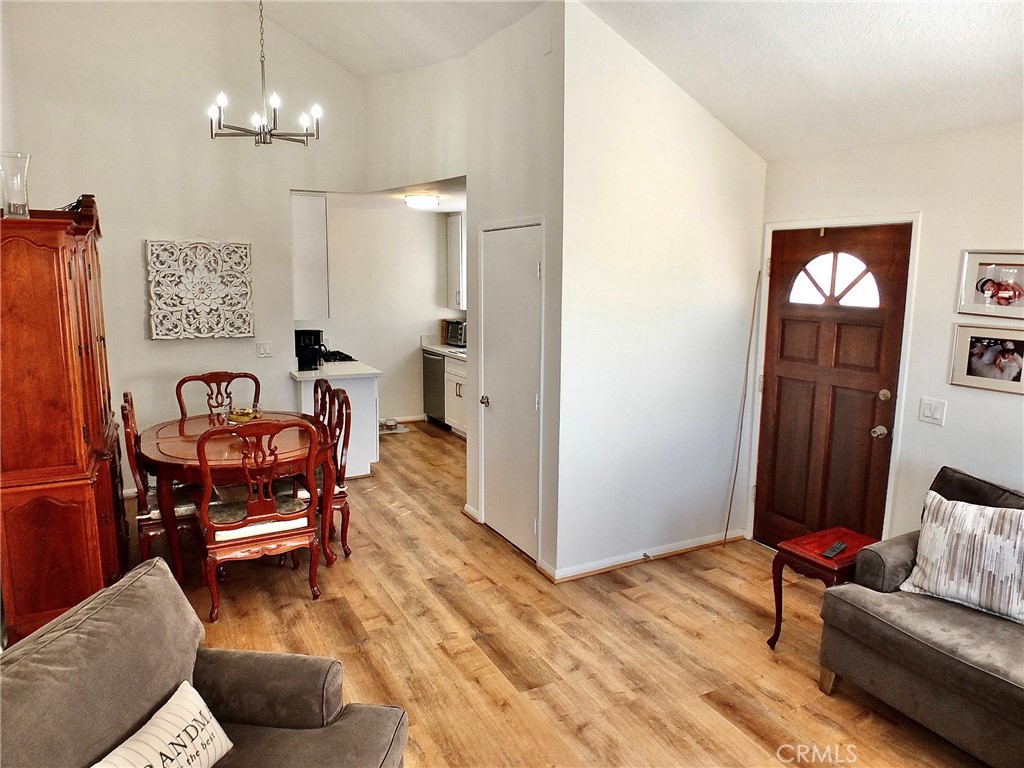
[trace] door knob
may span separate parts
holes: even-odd
[[[888,432],[887,428],[881,425],[877,425],[872,429],[870,433],[872,437],[877,438],[883,438],[887,436]]]
[[[887,389],[884,388],[879,391],[878,396],[880,400],[884,401],[888,401],[892,396],[891,392]]]
[[[482,395],[480,399],[480,403],[486,407],[489,407],[490,403],[489,396],[485,395]]]

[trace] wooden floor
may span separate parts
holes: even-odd
[[[298,572],[268,559],[227,565],[219,623],[206,626],[209,646],[322,654],[344,663],[346,700],[398,704],[409,712],[411,727],[406,759],[408,768],[530,766],[769,766],[788,765],[853,765],[866,768],[978,766],[971,757],[847,683],[831,698],[816,689],[821,584],[793,576],[787,578],[785,622],[776,653],[765,646],[773,621],[770,575],[771,551],[745,540],[553,586],[502,538],[460,513],[465,497],[465,443],[432,425],[413,424],[410,433],[383,437],[373,477],[350,481],[353,556],[319,572],[323,598],[313,603],[306,582],[306,555]],[[202,619],[210,602],[193,564],[187,571],[187,594]],[[794,760],[796,745],[818,746],[818,760]]]

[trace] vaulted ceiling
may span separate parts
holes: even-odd
[[[1007,2],[609,2],[593,0],[585,5],[767,160],[896,141],[977,126],[1024,121],[1024,2]],[[541,4],[534,2],[341,2],[337,1],[268,3],[265,15],[358,77],[369,78],[457,58]]]

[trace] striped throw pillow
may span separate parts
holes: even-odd
[[[209,768],[229,751],[233,745],[198,693],[186,680],[143,727],[92,768]]]
[[[948,500],[933,491],[927,491],[915,566],[910,576],[900,587],[902,591],[932,595],[1024,623],[1024,510],[982,506]]]

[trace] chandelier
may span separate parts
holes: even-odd
[[[272,93],[268,100],[266,89],[263,0],[259,0],[260,62],[262,97],[262,113],[254,112],[251,119],[252,128],[226,124],[224,120],[224,108],[229,101],[222,90],[208,111],[211,139],[223,137],[253,137],[256,146],[271,144],[275,139],[308,145],[309,139],[319,139],[319,120],[323,113],[318,103],[314,103],[309,114],[303,113],[298,120],[303,132],[286,132],[278,130],[278,113],[281,102],[276,92]],[[268,120],[268,105],[271,110]]]

